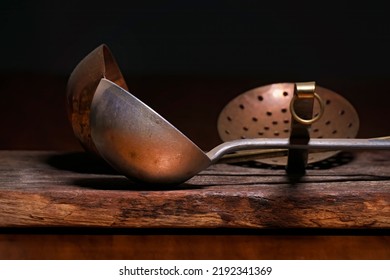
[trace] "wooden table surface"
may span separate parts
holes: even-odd
[[[121,228],[294,228],[390,228],[390,152],[371,152],[343,153],[327,161],[309,167],[306,175],[300,178],[287,176],[284,169],[253,164],[240,165],[224,164],[215,164],[181,185],[172,187],[144,186],[132,182],[116,172],[100,161],[94,160],[85,153],[73,153],[21,151],[0,151],[0,227],[88,227]]]
[[[256,164],[244,165],[217,164],[202,172],[184,184],[173,188],[163,189],[152,187],[145,189],[118,174],[107,165],[81,152],[19,151],[0,151],[0,255],[1,259],[216,259],[390,259],[390,238],[388,234],[390,226],[390,152],[365,152],[343,153],[329,161],[310,166],[304,178],[288,178],[283,169]]]

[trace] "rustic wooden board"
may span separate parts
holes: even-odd
[[[327,161],[310,167],[304,177],[298,178],[287,177],[283,169],[261,165],[251,164],[247,166],[239,165],[217,164],[202,172],[181,186],[161,189],[156,187],[144,188],[118,174],[102,162],[91,158],[86,153],[67,153],[44,151],[0,151],[0,227],[56,227],[159,228],[212,228],[223,227],[246,228],[390,228],[390,151],[343,153]]]

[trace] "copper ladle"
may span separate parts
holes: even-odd
[[[233,140],[223,143],[206,153],[203,151],[182,133],[151,108],[124,89],[108,79],[102,78],[98,85],[91,104],[90,120],[91,134],[94,143],[101,156],[116,169],[126,176],[139,182],[157,184],[178,184],[184,182],[220,159],[223,155],[236,151],[251,149],[276,149],[281,148],[342,150],[359,149],[390,149],[390,140],[386,139],[311,139],[307,145],[291,145],[288,138],[266,138]]]
[[[90,121],[89,117],[90,111],[90,106],[95,92],[101,78],[106,78],[117,84],[126,90],[128,88],[121,72],[111,52],[107,46],[102,44],[91,52],[84,58],[79,63],[70,75],[67,86],[67,107],[68,117],[76,137],[80,142],[84,149],[91,153],[98,155],[98,151],[97,151],[90,134]]]

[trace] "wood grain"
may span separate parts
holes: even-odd
[[[70,153],[31,151],[0,151],[0,227],[93,227],[116,228],[276,228],[390,228],[390,152],[360,152],[352,154],[344,153],[326,162],[310,167],[304,177],[287,177],[283,169],[254,164],[246,166],[238,165],[217,164],[202,172],[184,184],[176,187],[163,189],[141,186],[120,175],[99,160],[91,158],[86,153]]]

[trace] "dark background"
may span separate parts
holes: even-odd
[[[390,46],[388,10],[380,6],[370,7],[367,3],[363,5],[302,7],[294,5],[268,7],[257,1],[162,1],[151,4],[137,4],[145,1],[104,2],[100,1],[48,1],[10,1],[1,7],[2,52],[4,56],[1,63],[1,70],[26,71],[68,75],[83,56],[101,43],[107,43],[118,58],[123,71],[130,75],[181,75],[254,77],[261,79],[272,77],[283,80],[330,78],[350,78],[387,77],[390,72],[387,66],[389,62],[388,50]]]
[[[169,1],[141,4],[145,1],[102,2],[98,1],[3,1],[0,5],[1,33],[0,91],[1,97],[0,107],[2,134],[0,141],[0,149],[80,149],[67,121],[64,100],[67,80],[72,70],[84,56],[102,43],[107,44],[115,56],[132,92],[160,113],[204,149],[209,149],[220,142],[216,130],[217,117],[222,108],[233,98],[244,91],[259,86],[276,82],[316,81],[318,85],[334,90],[345,97],[356,107],[361,119],[360,137],[371,137],[390,134],[388,104],[390,100],[390,91],[388,85],[390,54],[390,23],[387,11],[384,7],[366,4],[362,5],[335,6],[323,5],[313,6],[281,5],[267,6],[258,1]]]

